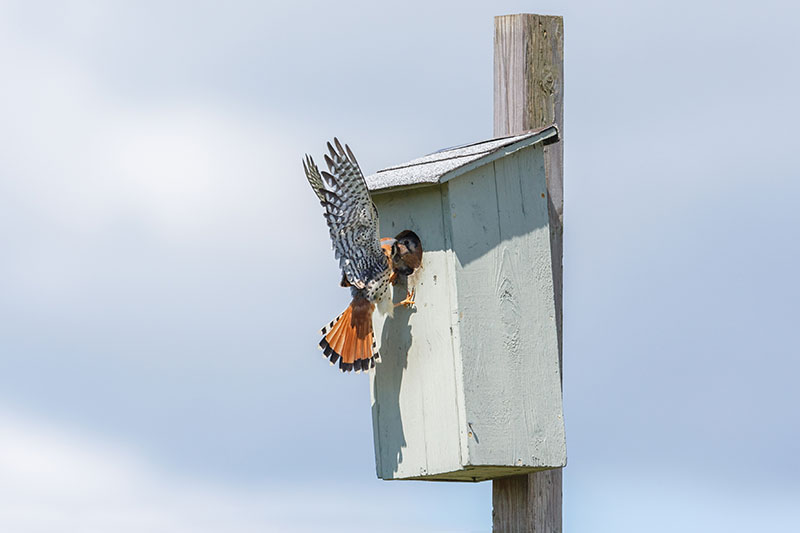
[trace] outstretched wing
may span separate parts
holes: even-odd
[[[324,182],[321,187],[315,177],[319,172],[310,157],[304,162],[306,175],[325,208],[325,217],[329,227],[334,250],[343,272],[350,284],[359,289],[366,289],[370,295],[385,282],[385,278],[389,269],[388,261],[380,246],[378,212],[370,197],[365,180],[356,160],[348,146],[342,147],[338,139],[334,139],[335,148],[328,142],[329,155],[324,156],[330,172],[321,172]]]
[[[321,203],[324,202],[325,198],[322,191],[325,189],[323,181],[319,170],[312,157],[307,154],[303,162],[304,171],[308,181]]]

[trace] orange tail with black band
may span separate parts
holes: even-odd
[[[375,363],[379,358],[374,337],[372,323],[372,315],[375,305],[364,298],[356,297],[345,311],[323,328],[320,332],[323,337],[319,344],[325,358],[329,359],[332,366],[338,359],[340,371],[345,372],[353,370],[357,372],[374,367]]]

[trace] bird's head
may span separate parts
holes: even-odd
[[[391,257],[393,268],[397,273],[408,276],[414,272],[421,264],[423,251],[421,242],[417,234],[409,230],[404,230],[395,237],[395,242],[392,244]]]

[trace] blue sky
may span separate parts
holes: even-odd
[[[0,456],[0,528],[4,531],[376,531],[487,531],[490,527],[491,484],[386,483],[375,479],[367,378],[335,372],[318,357],[316,330],[347,304],[322,217],[302,174],[301,157],[335,135],[350,143],[366,173],[440,148],[491,137],[493,15],[533,11],[566,16],[564,386],[569,462],[564,474],[564,522],[566,531],[788,531],[800,528],[800,460],[798,456],[798,241],[800,190],[796,160],[798,9],[784,2],[669,2],[409,3],[388,7],[366,2],[268,4],[171,2],[0,2]]]

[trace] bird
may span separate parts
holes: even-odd
[[[341,372],[370,370],[380,358],[373,332],[372,315],[376,308],[382,314],[391,316],[396,306],[414,306],[416,289],[406,292],[406,297],[397,304],[393,304],[393,286],[405,278],[407,288],[413,285],[413,275],[422,268],[422,242],[414,231],[404,230],[393,238],[380,238],[378,211],[370,196],[367,185],[358,163],[349,146],[335,138],[327,144],[329,154],[323,155],[329,171],[320,171],[312,157],[306,153],[303,163],[306,178],[323,208],[334,252],[342,272],[341,286],[350,288],[352,301],[344,311],[320,330],[321,339],[319,347],[332,366],[338,362]]]

